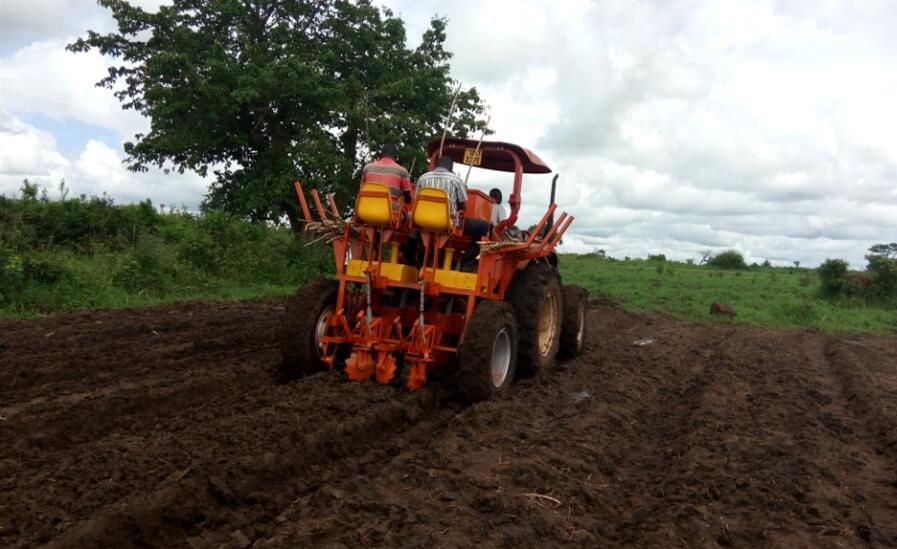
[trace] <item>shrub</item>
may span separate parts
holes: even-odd
[[[865,273],[859,272],[848,272],[845,279],[845,285],[843,291],[845,295],[852,297],[864,297],[868,295],[871,282],[870,278]]]
[[[747,265],[742,254],[735,250],[727,250],[725,251],[713,256],[707,261],[707,265],[721,269],[728,269],[732,270],[747,269]]]
[[[138,241],[132,252],[121,255],[116,258],[115,267],[112,278],[115,285],[127,290],[134,291],[157,290],[161,289],[165,280],[163,276],[160,245],[157,239],[149,237],[144,237]]]
[[[848,268],[848,264],[845,260],[839,259],[826,259],[817,270],[818,275],[820,279],[822,293],[827,297],[834,297],[845,294],[849,283],[847,278]]]
[[[22,262],[22,273],[26,282],[31,282],[39,284],[50,285],[58,283],[67,277],[69,273],[68,269],[64,263],[58,258],[47,259],[41,258],[26,257]]]
[[[11,303],[23,288],[25,282],[25,278],[23,266],[21,258],[8,249],[0,246],[0,303]]]
[[[868,261],[867,270],[869,274],[870,282],[869,287],[873,295],[878,298],[887,300],[897,298],[897,259],[888,257],[884,255],[866,255]]]

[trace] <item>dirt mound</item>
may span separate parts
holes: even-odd
[[[282,304],[279,300],[229,303],[195,303],[147,309],[65,315],[46,320],[0,323],[0,546],[113,547],[485,546],[524,547],[635,545],[640,546],[896,546],[897,538],[897,342],[892,338],[837,338],[811,332],[783,332],[731,326],[699,326],[631,314],[607,302],[590,309],[589,342],[584,355],[550,374],[524,380],[499,400],[468,407],[455,400],[448,380],[411,394],[371,384],[345,383],[326,373],[281,386],[271,381],[279,357],[275,339]]]

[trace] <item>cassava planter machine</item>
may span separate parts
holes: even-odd
[[[282,374],[293,379],[329,368],[342,371],[349,380],[401,385],[412,391],[422,388],[429,376],[456,374],[461,391],[472,401],[485,400],[508,388],[515,377],[552,369],[558,355],[567,358],[577,355],[583,348],[586,331],[586,291],[580,287],[560,284],[555,248],[574,218],[563,212],[555,222],[554,183],[550,205],[532,232],[520,232],[514,228],[520,209],[523,174],[546,174],[552,171],[538,156],[519,146],[501,142],[480,142],[462,139],[436,140],[427,147],[431,170],[441,150],[455,162],[514,174],[509,217],[493,227],[481,243],[476,273],[461,271],[457,251],[466,249],[470,241],[450,215],[448,200],[444,192],[427,188],[410,205],[398,204],[385,185],[367,182],[360,188],[351,219],[342,220],[332,195],[322,198],[316,189],[309,192],[320,220],[314,220],[301,184],[294,183],[307,227],[332,245],[336,272],[334,279],[315,279],[302,286],[287,304],[281,332]],[[493,200],[483,192],[470,188],[463,217],[491,220]],[[415,263],[402,263],[399,249],[407,249],[410,237],[417,250]]]

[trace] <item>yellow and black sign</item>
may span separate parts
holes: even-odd
[[[465,148],[463,164],[471,166],[478,166],[482,165],[483,153],[482,149],[477,149]]]

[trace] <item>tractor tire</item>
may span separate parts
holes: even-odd
[[[518,340],[518,332],[513,308],[507,303],[498,301],[484,300],[477,305],[469,322],[459,357],[458,384],[462,395],[468,400],[474,402],[489,400],[509,387],[513,381],[516,371]]]
[[[338,281],[325,279],[313,279],[298,289],[296,293],[287,303],[280,336],[281,363],[278,372],[283,381],[294,380],[326,369],[326,364],[322,362],[320,349],[317,340],[321,325],[329,314],[335,309],[339,287]]]
[[[558,354],[560,358],[569,359],[579,355],[584,346],[587,329],[587,292],[584,288],[573,285],[564,285],[562,289],[563,303],[563,313]]]
[[[524,270],[516,274],[506,294],[506,301],[513,306],[518,326],[519,343],[517,373],[528,376],[550,370],[554,367],[560,339],[562,300],[560,277],[555,267],[545,262],[530,262]]]

